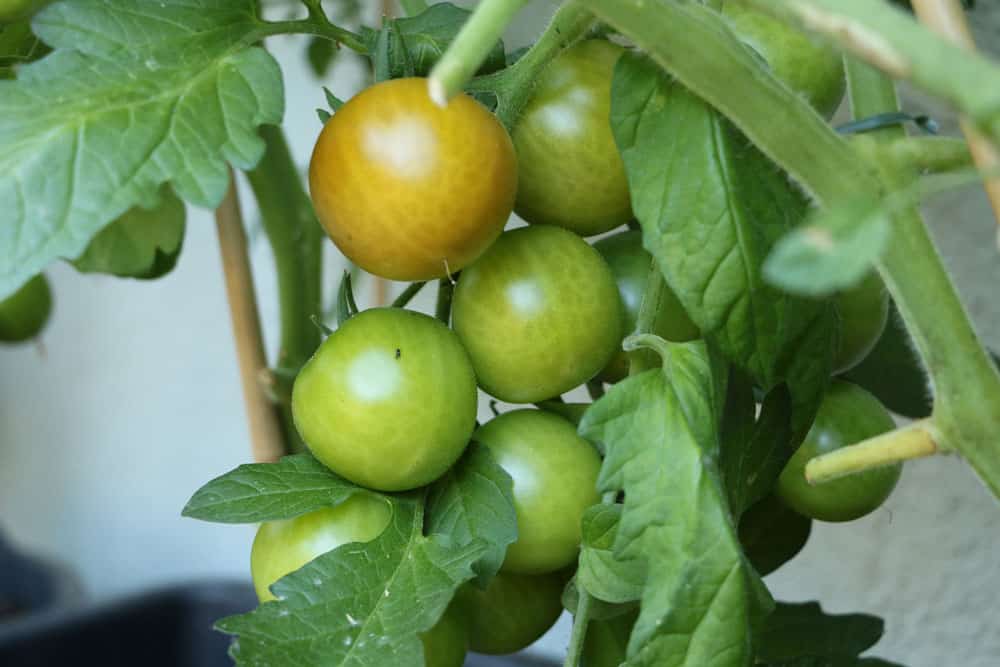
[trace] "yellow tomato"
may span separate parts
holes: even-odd
[[[510,137],[497,119],[472,98],[461,94],[441,109],[428,98],[426,79],[412,78],[387,81],[374,85],[350,100],[327,122],[316,143],[310,167],[310,189],[317,216],[333,241],[347,257],[368,272],[394,280],[426,280],[457,272],[477,258],[498,237],[512,210],[517,184],[516,158]]]

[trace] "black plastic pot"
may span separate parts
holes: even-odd
[[[58,665],[98,665],[110,667],[229,667],[233,664],[226,654],[230,638],[212,630],[213,622],[223,616],[247,611],[257,606],[254,591],[248,583],[212,581],[174,587],[113,603],[93,607],[54,611],[29,615],[22,620],[0,625],[0,664],[4,667],[52,667]],[[554,667],[553,663],[526,657],[504,657],[470,656],[465,667]]]

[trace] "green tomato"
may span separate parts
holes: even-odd
[[[12,22],[24,19],[28,17],[43,5],[48,0],[0,0],[0,24]]]
[[[461,616],[452,605],[433,628],[421,636],[424,653],[424,667],[463,667],[468,649],[468,639],[465,625]]]
[[[462,454],[474,429],[477,411],[476,379],[468,358],[456,335],[438,320],[416,312],[395,308],[380,308],[360,312],[328,337],[295,379],[291,407],[297,429],[313,454],[334,472],[362,486],[385,491],[401,491],[423,486],[441,476]]]
[[[822,114],[828,117],[834,115],[843,98],[846,88],[846,80],[841,53],[815,41],[808,35],[764,14],[745,8],[739,3],[726,3],[722,12],[729,20],[737,35],[766,61],[775,75],[794,90],[800,93]]]
[[[804,472],[806,464],[812,458],[890,431],[895,427],[892,417],[876,398],[860,387],[840,380],[835,380],[824,397],[814,422],[803,443],[789,461],[779,477],[775,492],[781,500],[797,512],[814,519],[836,522],[854,520],[872,512],[886,500],[895,486],[901,474],[901,464],[865,471],[818,485],[810,485],[806,480]]]
[[[31,279],[16,292],[0,302],[0,342],[8,342],[12,343],[23,342],[37,336],[45,326],[50,316],[52,301],[49,284],[42,273]]]
[[[545,69],[512,135],[518,158],[518,188],[515,211],[529,223],[559,225],[585,236],[606,232],[632,219],[630,197],[624,166],[616,145],[610,126],[611,84],[615,63],[624,51],[620,46],[601,40],[588,40],[580,43],[565,51]]]
[[[269,587],[277,580],[299,569],[317,557],[345,544],[371,541],[380,535],[387,526],[391,517],[391,506],[383,499],[364,493],[358,493],[336,506],[320,509],[289,520],[266,522],[259,527],[251,551],[251,574],[260,603],[276,599]]]
[[[543,411],[528,409],[502,414],[479,428],[473,436],[473,440],[488,446],[495,460],[513,479],[513,495],[517,518],[518,539],[508,547],[502,569],[509,572],[540,574],[561,570],[575,561],[581,542],[581,522],[584,510],[600,501],[596,486],[601,460],[593,446],[578,435],[573,425],[563,417]]]
[[[459,589],[453,604],[466,622],[470,649],[474,652],[497,655],[513,653],[532,644],[552,627],[562,612],[561,594],[566,581],[563,573],[534,576],[500,572],[483,591],[472,584],[466,584]]]
[[[870,273],[859,285],[836,294],[835,302],[841,321],[841,333],[840,342],[834,362],[834,373],[846,372],[861,362],[871,352],[887,326],[890,302],[889,296],[881,279],[877,273]]]
[[[642,234],[638,231],[629,230],[597,241],[594,245],[608,263],[615,277],[623,306],[622,327],[625,337],[634,331],[652,260],[651,256],[642,246]],[[666,286],[654,326],[653,333],[669,341],[684,342],[696,339],[701,333],[689,317],[673,291]],[[616,382],[628,375],[629,355],[619,347],[617,353],[601,373],[600,379],[606,382]]]
[[[453,326],[468,352],[481,388],[497,398],[512,403],[533,403],[559,395],[594,377],[609,361],[621,342],[621,302],[612,272],[599,253],[575,234],[553,226],[532,226],[507,232],[473,265],[462,272],[453,298]]]
[[[750,507],[740,518],[738,534],[745,553],[754,567],[761,576],[769,574],[794,557],[803,549],[811,533],[811,519],[792,510],[772,494]]]
[[[609,619],[599,620],[592,620],[588,626],[585,637],[581,663],[581,667],[620,667],[626,660],[628,643],[633,628],[638,617],[638,611],[633,611]]]

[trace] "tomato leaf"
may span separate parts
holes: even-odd
[[[771,494],[751,507],[741,518],[738,533],[746,555],[761,576],[765,576],[775,571],[801,551],[807,542],[811,532],[812,520],[793,511]]]
[[[590,619],[595,620],[603,620],[615,618],[638,611],[638,606],[637,602],[618,604],[605,602],[593,596],[590,602]],[[574,577],[566,586],[563,593],[562,600],[563,605],[572,615],[576,615],[576,609],[579,602],[579,590]]]
[[[0,227],[0,299],[56,258],[77,258],[95,234],[134,206],[155,207],[162,184],[169,181],[184,200],[214,209],[230,185],[227,162],[245,170],[254,167],[266,148],[256,131],[259,124],[280,122],[284,110],[281,73],[273,57],[253,44],[263,35],[254,0],[190,0],[181,4],[143,0],[71,0],[50,5],[33,18],[32,29],[56,51],[39,61],[19,68],[17,80],[0,82],[0,208],[6,212]]]
[[[428,501],[428,533],[447,535],[458,545],[470,544],[475,541],[485,544],[487,549],[483,559],[475,564],[479,584],[484,589],[503,563],[507,547],[517,539],[516,515],[513,498],[513,482],[509,474],[495,462],[488,448],[472,442],[459,462],[432,486]]]
[[[620,559],[616,556],[614,549],[623,506],[616,504],[601,504],[589,508],[584,514],[582,526],[582,545],[576,579],[588,593],[605,602],[621,604],[641,599],[645,578],[644,564],[640,561]]]
[[[238,665],[356,666],[423,667],[423,648],[418,635],[435,625],[460,585],[474,576],[473,564],[483,557],[484,548],[479,542],[457,547],[444,537],[422,535],[423,515],[418,509],[423,497],[409,495],[393,497],[393,518],[382,535],[369,543],[344,545],[317,558],[295,572],[277,581],[271,588],[278,598],[247,614],[221,619],[216,626],[221,631],[238,636],[229,650]]]
[[[797,603],[777,603],[773,612],[767,619],[756,640],[757,659],[762,662],[779,664],[805,657],[856,657],[874,645],[882,636],[884,624],[881,618],[864,614],[834,615],[826,614],[817,602]]]
[[[51,51],[32,33],[29,20],[25,20],[6,24],[0,24],[0,79],[14,79],[16,67],[38,59]]]
[[[361,28],[361,36],[369,51],[375,57],[376,80],[409,76],[426,76],[472,13],[447,2],[432,4],[426,11],[413,17],[394,19],[380,30],[375,30],[365,27]],[[498,42],[490,52],[479,72],[488,73],[504,67],[506,58],[502,42]]]
[[[337,505],[356,493],[372,493],[337,476],[307,453],[288,456],[275,463],[262,463],[246,464],[208,482],[193,495],[182,512],[182,516],[222,523],[251,523],[292,518],[320,508]]]
[[[644,246],[654,255],[665,278],[705,337],[767,392],[785,382],[793,398],[793,439],[804,437],[829,378],[839,325],[832,303],[786,295],[763,281],[763,261],[777,241],[802,221],[809,203],[787,177],[717,112],[666,75],[653,62],[640,55],[626,54],[617,63],[612,86],[612,127],[626,167],[635,213],[642,227]]]
[[[621,560],[637,559],[645,568],[645,578],[640,615],[629,642],[627,666],[741,667],[750,663],[752,630],[771,606],[770,596],[741,552],[718,469],[719,445],[716,421],[721,390],[718,374],[703,343],[671,344],[664,360],[664,368],[647,371],[618,383],[588,410],[579,427],[582,436],[603,444],[607,453],[598,482],[602,492],[624,491],[624,504],[614,545],[615,556]]]
[[[184,203],[166,188],[159,205],[151,210],[135,207],[101,230],[91,241],[82,255],[72,262],[76,269],[85,273],[104,273],[118,276],[145,279],[158,278],[170,272],[176,264],[184,238],[186,213]]]

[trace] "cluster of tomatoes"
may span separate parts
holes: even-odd
[[[291,401],[296,427],[314,456],[340,476],[373,491],[400,492],[432,484],[457,461],[471,440],[483,444],[512,479],[518,532],[499,573],[485,590],[465,585],[441,622],[423,638],[429,666],[461,665],[466,650],[509,654],[541,637],[562,611],[561,594],[578,554],[583,511],[600,500],[595,489],[601,457],[566,418],[540,409],[518,409],[477,426],[478,391],[514,404],[542,403],[589,381],[617,382],[627,374],[628,360],[621,350],[622,338],[633,330],[651,261],[637,230],[622,231],[590,243],[583,238],[610,233],[632,221],[629,188],[609,123],[612,72],[623,48],[597,38],[573,46],[548,66],[512,135],[477,101],[461,95],[442,109],[430,101],[425,79],[398,79],[375,84],[345,104],[326,124],[316,144],[310,168],[311,195],[321,224],[346,256],[369,273],[395,280],[418,281],[457,277],[449,323],[403,308],[375,308],[359,312],[331,334],[297,376]],[[875,399],[858,387],[836,380],[811,432],[781,477],[775,498],[808,518],[851,520],[879,506],[895,484],[899,469],[878,470],[820,487],[807,486],[801,469],[811,456],[892,429],[892,419]],[[388,524],[390,508],[375,495],[358,494],[340,505],[260,527],[252,551],[252,573],[261,601],[271,599],[270,583],[341,544],[373,540]],[[844,87],[841,60],[770,20],[732,9],[732,23],[775,71],[825,113],[840,104]],[[875,277],[837,299],[845,333],[838,357],[838,371],[854,365],[871,349],[885,324],[888,302],[881,284]],[[700,334],[674,295],[668,295],[652,332],[674,342],[696,339]],[[530,225],[503,231],[513,209]],[[592,648],[589,665],[604,664]]]

